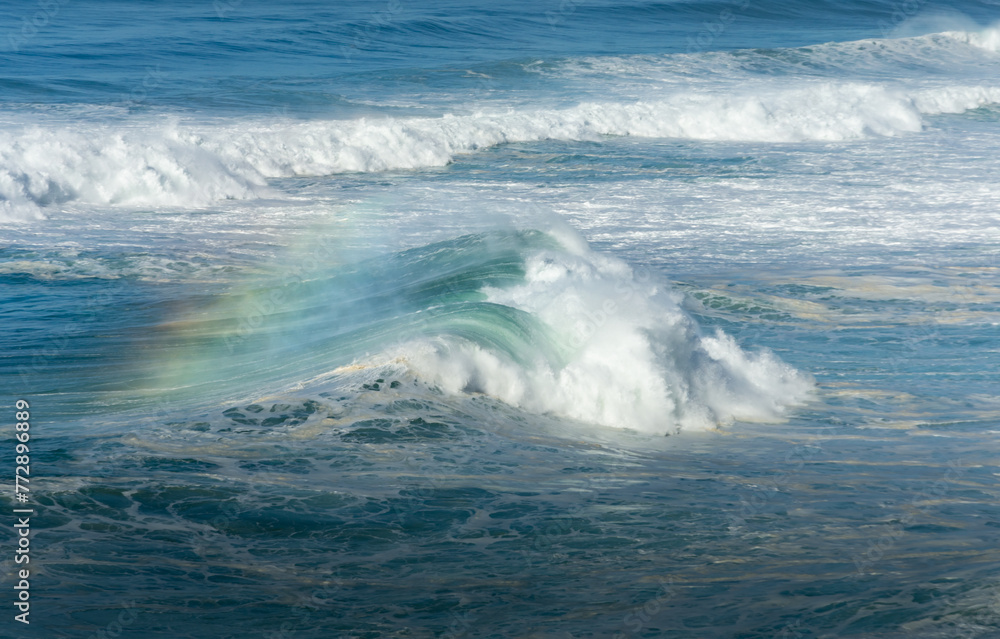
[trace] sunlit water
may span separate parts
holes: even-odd
[[[1000,487],[998,481],[1000,302],[1000,95],[997,5],[924,6],[913,20],[901,5],[661,4],[474,4],[263,8],[255,3],[82,3],[58,5],[39,33],[9,40],[36,9],[4,8],[0,120],[0,275],[5,403],[31,402],[31,625],[4,621],[2,636],[267,637],[1000,637]]]

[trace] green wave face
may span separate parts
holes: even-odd
[[[362,357],[411,340],[442,337],[461,339],[525,365],[540,357],[556,367],[562,354],[551,331],[540,320],[521,310],[485,301],[484,288],[507,288],[524,282],[526,255],[542,250],[559,250],[554,239],[538,231],[497,231],[468,235],[288,281],[255,287],[222,296],[197,312],[196,318],[176,320],[155,346],[145,376],[145,392],[173,396],[234,396],[247,388],[277,387],[313,377]]]

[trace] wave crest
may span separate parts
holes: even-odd
[[[949,31],[942,34],[959,42],[973,46],[986,51],[995,53],[1000,52],[1000,24],[978,31]]]
[[[389,356],[406,361],[416,375],[452,393],[482,392],[530,412],[552,414],[592,423],[658,433],[709,428],[737,421],[769,421],[780,419],[788,406],[801,402],[813,387],[811,380],[766,351],[748,353],[720,330],[710,337],[702,334],[696,322],[680,307],[682,297],[643,269],[635,270],[620,260],[584,249],[573,252],[545,250],[527,257],[525,282],[517,286],[485,289],[489,302],[523,311],[548,326],[551,344],[521,343],[524,351],[510,356],[486,343],[442,335],[407,345]]]

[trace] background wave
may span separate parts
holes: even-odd
[[[961,113],[1000,102],[1000,88],[990,81],[978,81],[973,71],[985,64],[995,64],[999,29],[976,33],[954,32],[908,39],[826,45],[814,48],[636,58],[591,59],[567,62],[556,75],[571,77],[611,96],[559,108],[495,104],[476,112],[447,112],[435,117],[374,116],[343,120],[246,119],[235,122],[197,123],[175,117],[150,117],[124,125],[114,119],[92,124],[11,121],[4,125],[0,146],[0,215],[9,220],[36,219],[55,206],[203,206],[222,199],[246,199],[272,194],[267,182],[276,178],[443,167],[458,156],[503,144],[547,140],[594,140],[607,136],[787,143],[846,140],[917,133],[926,126],[926,116]],[[914,79],[875,80],[873,74],[891,75],[937,55],[964,56],[966,67],[953,60],[948,72]],[[866,70],[859,79],[844,78],[842,70],[853,65]],[[626,78],[626,84],[601,77]]]

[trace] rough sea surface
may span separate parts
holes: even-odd
[[[916,0],[481,1],[39,0],[0,7],[0,381],[5,462],[2,638],[478,638],[997,638],[1000,628],[1000,2]],[[16,400],[30,403],[30,490],[21,504],[14,489]],[[30,565],[15,564],[15,508],[31,508]],[[19,570],[30,568],[30,624],[16,622]]]

